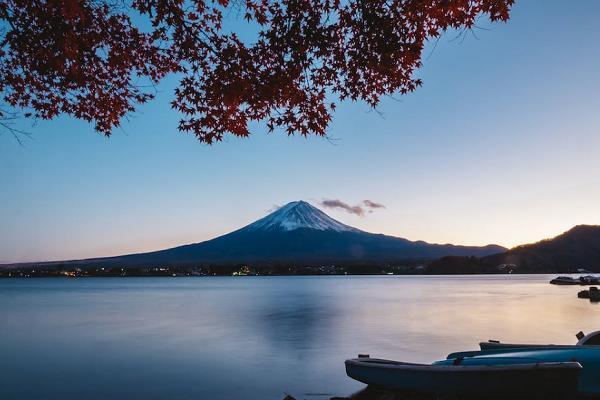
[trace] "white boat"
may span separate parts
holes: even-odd
[[[575,394],[578,386],[578,377],[582,368],[578,362],[569,361],[553,362],[541,362],[534,357],[507,357],[503,355],[498,357],[490,357],[484,360],[473,358],[461,358],[440,361],[430,365],[409,363],[364,357],[345,361],[347,376],[371,386],[392,390],[463,396],[473,396],[483,398],[567,398]]]

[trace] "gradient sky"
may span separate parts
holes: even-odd
[[[112,255],[158,249],[213,238],[256,220],[274,207],[300,198],[316,204],[324,199],[339,199],[354,205],[367,198],[387,206],[361,217],[338,210],[325,210],[334,218],[364,230],[432,242],[477,245],[491,243],[512,246],[559,234],[577,224],[600,224],[600,23],[600,1],[520,1],[515,6],[509,23],[492,24],[482,20],[481,29],[459,41],[449,33],[425,53],[424,66],[418,73],[425,85],[416,92],[398,99],[385,98],[377,114],[361,103],[344,103],[337,111],[329,131],[334,143],[317,137],[288,137],[282,133],[267,134],[263,125],[253,126],[254,136],[244,140],[232,138],[210,147],[176,130],[178,116],[168,105],[177,79],[168,79],[160,86],[161,94],[108,139],[94,132],[92,126],[67,117],[29,127],[34,136],[21,147],[9,134],[0,135],[0,262],[66,259]]]

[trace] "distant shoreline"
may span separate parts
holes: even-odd
[[[446,257],[438,260],[413,259],[383,264],[372,263],[308,264],[271,264],[187,265],[139,266],[74,263],[32,263],[0,265],[0,278],[27,277],[183,277],[214,276],[300,276],[389,275],[412,276],[427,275],[439,275],[443,276],[460,275],[563,274],[574,273],[586,274],[593,273],[595,269],[590,270],[572,267],[539,266],[524,268],[514,264],[485,265],[480,259],[473,257]]]
[[[47,278],[114,278],[159,277],[233,277],[237,278],[244,277],[267,277],[300,276],[462,276],[486,275],[490,276],[562,274],[581,274],[581,272],[574,271],[564,272],[551,271],[535,272],[516,272],[512,273],[500,272],[456,273],[398,272],[363,272],[357,271],[349,272],[347,271],[339,273],[291,272],[286,273],[280,272],[253,273],[223,272],[204,273],[185,271],[174,271],[168,270],[157,272],[145,272],[133,271],[125,269],[121,270],[88,271],[82,270],[78,271],[68,270],[38,270],[15,269],[11,270],[0,270],[0,278],[8,279]]]

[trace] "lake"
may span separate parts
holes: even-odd
[[[288,393],[299,399],[328,399],[333,396],[346,396],[364,387],[346,377],[343,361],[360,353],[412,362],[428,362],[442,358],[452,351],[476,349],[479,341],[493,339],[547,343],[574,343],[577,331],[589,332],[600,329],[600,306],[577,298],[578,287],[549,286],[547,275],[515,275],[511,276],[374,276],[250,277],[15,279],[0,279],[0,399],[145,399],[280,400]]]

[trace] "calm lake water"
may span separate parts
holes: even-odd
[[[0,399],[144,399],[281,400],[286,392],[299,399],[327,399],[334,395],[345,396],[364,387],[346,377],[343,361],[359,353],[414,362],[428,362],[442,358],[452,351],[476,349],[479,341],[493,338],[511,341],[574,343],[574,334],[580,330],[587,332],[600,329],[600,306],[575,297],[579,287],[558,287],[547,284],[550,276],[517,276],[402,277],[398,276],[136,278],[0,279]]]

